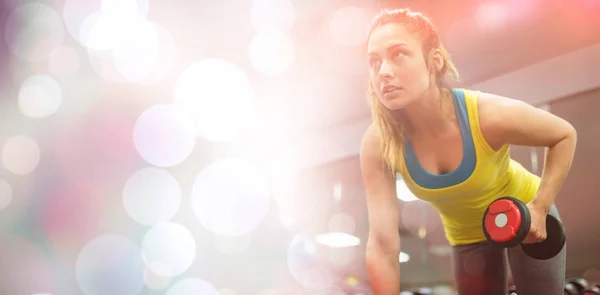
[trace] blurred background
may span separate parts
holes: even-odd
[[[371,120],[366,95],[367,75],[363,53],[368,24],[381,8],[408,8],[425,13],[435,23],[462,76],[461,86],[524,100],[570,121],[578,129],[578,149],[572,169],[557,202],[568,233],[567,276],[600,281],[600,223],[595,215],[600,204],[598,193],[600,82],[600,0],[419,0],[397,1],[355,0],[3,0],[0,9],[2,32],[0,56],[0,295],[120,295],[371,294],[364,261],[368,225],[364,191],[358,158],[361,136]],[[427,288],[432,294],[454,294],[449,251],[438,216],[431,206],[415,199],[398,178],[401,219],[402,252],[400,256],[403,289]],[[512,147],[512,156],[538,175],[543,167],[543,149]]]

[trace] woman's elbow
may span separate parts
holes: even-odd
[[[391,235],[375,234],[371,234],[368,239],[366,248],[367,255],[371,254],[378,255],[376,254],[391,255],[399,255],[401,245],[400,244],[400,238],[399,234]]]

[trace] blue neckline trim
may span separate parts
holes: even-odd
[[[452,94],[452,100],[454,104],[462,138],[463,148],[463,158],[459,166],[453,171],[443,174],[433,174],[424,169],[418,160],[410,139],[407,139],[405,143],[405,151],[404,158],[408,172],[415,183],[424,188],[431,189],[438,189],[452,186],[463,182],[469,178],[475,169],[476,161],[476,155],[474,143],[471,132],[471,128],[468,116],[468,111],[463,91],[458,89],[453,89]]]

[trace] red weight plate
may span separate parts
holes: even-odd
[[[515,238],[520,227],[522,219],[521,214],[517,206],[511,200],[498,200],[491,204],[485,220],[485,226],[491,240],[502,243],[507,242]],[[505,214],[507,218],[507,223],[502,227],[498,227],[495,223],[496,216],[500,214]]]

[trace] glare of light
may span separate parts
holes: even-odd
[[[27,61],[34,62],[38,62],[43,61],[50,57],[63,42],[64,38],[64,27],[60,16],[51,6],[40,3],[28,3],[20,6],[11,12],[7,19],[4,27],[5,39],[13,54]]]
[[[287,35],[281,31],[275,30],[270,30],[257,33],[250,43],[248,52],[250,60],[254,68],[264,75],[271,76],[278,75],[284,73],[293,63],[295,55],[294,45],[292,40]]]
[[[180,275],[189,269],[193,263],[196,257],[196,243],[190,231],[184,226],[180,224],[170,222],[168,223],[161,223],[154,226],[144,235],[141,246],[142,250],[142,256],[147,268],[159,275],[165,277],[172,277]]]
[[[215,287],[215,286],[204,280],[197,278],[186,278],[178,281],[168,289],[165,295],[201,295],[219,295],[219,291]]]
[[[66,26],[67,30],[73,38],[81,44],[85,46],[85,39],[82,39],[82,31],[90,32],[90,23],[85,24],[86,20],[91,14],[100,14],[105,15],[107,19],[111,19],[123,21],[124,20],[138,18],[146,18],[149,11],[149,0],[64,0],[62,17]],[[114,27],[118,29],[119,25]],[[114,22],[118,23],[119,21]]]
[[[289,228],[296,224],[296,220],[283,210],[281,208],[278,212],[279,220],[282,226]]]
[[[77,51],[71,47],[65,46],[60,46],[56,51],[49,59],[49,66],[50,72],[54,75],[58,77],[62,77],[72,75],[77,72],[80,66],[79,56]]]
[[[476,22],[481,28],[488,29],[492,29],[499,28],[503,27],[506,23],[508,19],[509,15],[508,7],[504,3],[500,2],[487,1],[479,4],[476,10],[475,17]]]
[[[289,152],[290,146],[290,142],[287,138],[291,133],[286,123],[288,118],[285,114],[285,109],[287,106],[276,107],[275,104],[282,103],[280,97],[273,98],[262,95],[261,98],[270,101],[268,110],[263,109],[259,112],[254,113],[252,118],[244,127],[244,131],[236,142],[234,153],[250,160],[265,163],[276,162],[280,158],[291,157]]]
[[[81,42],[87,49],[92,69],[104,79],[113,82],[139,82],[148,76],[158,63],[159,55],[159,36],[154,24],[145,20],[139,14],[126,10],[122,12],[110,13],[99,11],[90,14],[81,25],[79,38]]]
[[[179,49],[178,49],[176,41],[170,32],[162,26],[156,23],[152,23],[153,29],[156,33],[158,38],[158,52],[157,59],[154,66],[146,76],[141,80],[136,82],[144,85],[148,85],[162,81],[170,75],[178,60]]]
[[[447,256],[451,254],[452,252],[452,248],[449,246],[431,246],[428,251],[437,256]]]
[[[127,80],[131,82],[141,81],[148,76],[157,63],[159,52],[159,37],[154,25],[146,20],[140,20],[139,21],[130,23],[129,25],[121,29],[121,40],[113,46],[113,56],[115,65],[118,72]]]
[[[0,211],[5,209],[9,206],[12,201],[13,197],[13,194],[12,189],[10,185],[6,180],[2,179],[0,179]]]
[[[238,136],[244,126],[253,115],[254,111],[254,93],[251,85],[246,75],[239,67],[228,61],[220,59],[210,58],[192,64],[183,72],[176,82],[174,94],[174,102],[192,113],[197,125],[198,135],[209,141],[218,142],[227,142]]]
[[[169,221],[175,216],[181,204],[182,192],[178,181],[166,170],[151,167],[141,169],[134,173],[127,181],[123,190],[123,203],[125,210],[132,219],[142,224],[151,226],[160,223]]]
[[[254,0],[250,11],[252,24],[258,32],[273,29],[281,29],[288,32],[296,21],[296,11],[291,0]]]
[[[59,84],[51,77],[43,75],[35,75],[26,79],[20,88],[18,102],[20,111],[26,116],[33,118],[42,118],[50,116],[57,112],[62,102],[62,91]]]
[[[33,172],[37,167],[40,161],[41,155],[40,149],[36,141],[29,137],[25,136],[16,136],[11,138],[6,142],[2,151],[2,161],[6,169],[11,172],[18,175],[27,175]]]
[[[80,27],[80,32],[78,38],[83,46],[89,49],[100,51],[109,50],[118,42],[119,35],[118,27],[125,24],[121,23],[118,23],[107,15],[98,11],[87,16]]]
[[[85,245],[77,257],[75,268],[76,268],[76,279],[82,293],[87,295],[104,294],[136,295],[140,293],[144,286],[143,276],[144,268],[144,264],[140,255],[140,250],[134,242],[123,236],[112,234],[100,236],[89,242]]]
[[[367,28],[371,20],[368,12],[362,8],[351,6],[347,6],[339,9],[333,14],[329,22],[329,31],[333,40],[339,45],[346,46],[357,46],[365,42],[368,34]]]
[[[436,285],[438,286],[433,286],[431,289],[431,293],[429,294],[447,294],[451,295],[453,294],[457,294],[453,287],[452,286],[444,285]],[[510,295],[515,295],[514,293]]]
[[[315,236],[315,242],[319,244],[327,246],[336,248],[351,247],[356,246],[360,244],[360,238],[347,233],[339,232],[330,232],[332,233],[321,234]]]
[[[358,281],[355,277],[350,277],[352,276],[348,277],[347,276],[346,280],[345,280],[348,285],[353,286],[357,285]]]
[[[101,11],[109,15],[115,16],[119,16],[124,18],[129,17],[144,17],[147,15],[149,7],[149,0],[101,0]]]
[[[190,115],[182,108],[178,106],[166,104],[162,104],[153,106],[145,110],[136,120],[133,133],[135,148],[142,158],[149,163],[159,167],[168,167],[178,165],[187,159],[191,154],[196,144],[196,133],[194,122]]]
[[[64,0],[63,8],[62,13],[62,18],[69,34],[77,41],[81,44],[83,44],[81,38],[81,28],[83,24],[90,14],[100,11],[101,7],[101,2],[97,0]]]
[[[342,199],[343,189],[342,183],[340,182],[336,182],[333,187],[333,196],[334,200],[339,201]]]
[[[410,260],[410,256],[406,253],[404,252],[400,252],[399,257],[399,262],[402,263],[408,262]]]
[[[299,167],[297,160],[292,151],[282,148],[283,149],[274,153],[268,162],[269,168],[269,176],[272,193],[273,193],[276,200],[281,206],[285,207],[286,197],[292,196],[294,191],[297,187],[297,183]]]
[[[138,5],[138,1],[134,0],[125,0],[121,1],[109,0],[111,1],[103,0],[101,3],[101,9],[89,13],[78,28],[79,32],[76,38],[84,47],[95,50],[107,50],[114,49],[119,46],[123,46],[123,43],[131,43],[132,31],[137,31],[141,24],[148,23],[145,19],[145,15],[140,11],[141,9]]]
[[[408,188],[406,184],[403,179],[399,178],[397,178],[396,183],[396,191],[398,199],[399,199],[405,202],[409,202],[418,200],[418,199]]]
[[[215,161],[204,168],[197,176],[192,189],[192,204],[195,215],[206,229],[216,234],[228,237],[237,237],[245,235],[255,229],[264,219],[270,208],[270,192],[265,174],[251,163],[240,159],[232,158],[226,158]]]
[[[420,227],[418,230],[418,237],[422,239],[426,237],[427,233],[427,231],[425,227]]]
[[[95,73],[101,78],[107,81],[115,83],[126,83],[127,79],[121,74],[117,68],[115,63],[113,54],[111,50],[98,50],[88,49],[87,53],[89,62],[94,73]]]

